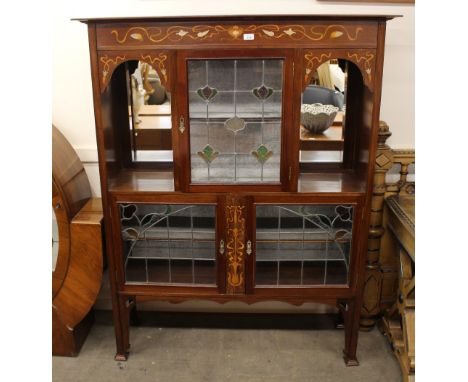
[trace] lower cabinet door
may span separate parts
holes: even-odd
[[[351,204],[259,204],[254,204],[255,224],[255,273],[254,282],[256,287],[291,287],[329,285],[347,285],[349,281],[349,275],[353,234],[353,222],[355,214],[355,206]]]
[[[141,284],[183,284],[216,286],[217,282],[217,203],[205,204],[182,203],[184,204],[168,203],[149,204],[143,203],[119,203],[118,208],[120,213],[121,247],[125,282]]]
[[[275,196],[258,198],[254,196],[228,194],[224,196],[205,196],[202,202],[195,197],[185,196],[176,200],[168,197],[168,203],[117,203],[120,222],[121,256],[123,263],[123,276],[126,284],[188,285],[217,287],[219,293],[238,295],[254,293],[254,288],[271,287],[295,288],[332,285],[345,287],[349,285],[352,260],[353,237],[356,231],[355,216],[359,216],[356,203],[300,203],[300,198],[280,198],[280,204]]]

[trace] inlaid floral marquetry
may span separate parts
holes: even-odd
[[[348,52],[347,55],[349,59],[357,64],[360,68],[363,73],[364,81],[368,83],[372,82],[375,53],[371,52],[360,53],[356,53]]]
[[[107,85],[108,79],[110,78],[113,71],[117,65],[123,62],[127,59],[125,55],[120,55],[113,57],[109,57],[108,55],[104,55],[100,57],[100,62],[102,66],[102,75],[101,77],[103,88]]]
[[[227,251],[227,293],[235,293],[237,288],[242,287],[244,282],[244,269],[245,241],[245,221],[244,212],[245,206],[235,205],[226,205],[226,212],[227,218],[226,220],[228,241],[226,245]]]
[[[304,75],[303,90],[309,85],[313,75],[320,65],[332,59],[342,59],[347,60],[355,64],[361,72],[364,83],[372,92],[374,87],[374,77],[375,55],[375,50],[357,49],[343,51],[339,50],[324,51],[318,50],[309,50],[304,53]]]
[[[314,71],[323,63],[327,61],[331,58],[332,53],[323,53],[307,52],[304,56],[306,63],[304,79],[304,84],[309,84]]]
[[[167,66],[168,54],[162,52],[156,55],[148,54],[143,54],[129,53],[124,55],[118,54],[113,55],[109,54],[105,54],[99,57],[101,76],[101,92],[106,88],[115,69],[121,64],[128,60],[142,61],[148,63],[152,68],[156,70],[163,86],[167,88],[169,87],[168,80],[169,80]]]
[[[325,24],[272,24],[249,24],[221,25],[223,24],[148,26],[135,26],[128,28],[117,28],[105,32],[104,40],[108,43],[112,42],[120,45],[130,43],[146,44],[151,43],[161,44],[203,42],[236,42],[258,40],[269,40],[283,42],[293,41],[300,42],[327,42],[348,43],[369,42],[369,36],[373,36],[372,32],[375,26],[367,26],[345,23]],[[242,37],[246,34],[253,35],[254,39],[246,40]]]
[[[341,38],[350,41],[356,41],[364,29],[361,27],[351,27],[338,24],[331,25],[317,25],[308,27],[301,25],[287,25],[283,26],[275,25],[267,25],[259,27],[264,35],[268,38],[276,38],[274,39],[288,38],[292,40],[302,40],[304,39],[312,41],[320,41],[326,39],[339,39]]]

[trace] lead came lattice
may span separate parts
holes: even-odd
[[[191,183],[245,183],[280,182],[282,103],[283,60],[279,59],[256,60],[252,59],[215,59],[213,60],[188,60],[188,67],[190,125],[191,167]]]
[[[281,286],[286,285],[314,285],[347,284],[349,268],[349,255],[352,238],[353,214],[353,206],[338,205],[259,205],[256,208],[256,253],[257,285]]]

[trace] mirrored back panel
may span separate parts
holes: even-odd
[[[347,92],[348,64],[347,60],[330,60],[320,65],[310,77],[310,82],[302,93],[300,139],[300,163],[342,163],[345,143],[346,99]]]
[[[173,162],[172,146],[171,119],[171,93],[163,85],[159,73],[148,63],[141,61],[130,61],[125,64],[127,69],[127,83],[130,136],[131,149],[133,162]]]
[[[187,62],[188,70],[190,137],[191,182],[195,184],[199,183],[280,183],[281,138],[283,75],[283,59],[192,59]]]

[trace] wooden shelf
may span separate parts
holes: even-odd
[[[315,173],[302,173],[299,175],[298,192],[303,193],[355,193],[364,194],[366,189],[365,186],[365,181],[361,180],[352,172],[346,172],[330,173],[319,172]]]
[[[109,191],[114,192],[170,192],[174,191],[174,177],[172,171],[153,171],[127,169],[121,171],[118,175],[109,179]]]
[[[140,123],[135,124],[134,136],[136,149],[139,150],[172,150],[172,133],[171,129],[172,125],[171,119],[170,106],[168,103],[163,105],[142,105],[139,114]]]
[[[343,126],[343,120],[344,114],[343,112],[339,112],[334,120],[333,125],[326,130],[321,134],[313,134],[301,125],[300,132],[300,150],[308,151],[311,150],[334,151],[341,151],[344,149]]]
[[[118,175],[109,179],[109,191],[118,192],[175,192],[173,175],[173,171],[124,169]],[[319,172],[315,173],[303,173],[299,175],[298,190],[299,193],[356,193],[361,194],[365,193],[365,182],[357,178],[355,174],[351,172],[346,172],[328,173]]]
[[[342,151],[344,147],[344,141],[342,131],[342,126],[332,126],[326,130],[323,134],[313,134],[301,125],[300,146],[300,150],[308,151],[311,150],[336,151]]]

